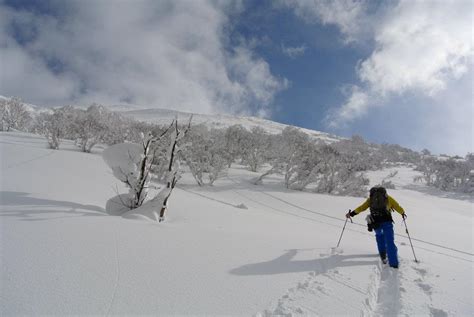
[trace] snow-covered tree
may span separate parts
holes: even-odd
[[[213,130],[209,131],[207,127],[203,125],[199,125],[192,128],[184,141],[185,143],[180,153],[180,157],[186,164],[189,168],[191,173],[199,186],[206,185],[204,184],[211,185],[216,181],[228,164],[225,138],[220,130]]]
[[[227,128],[224,134],[225,142],[226,155],[227,163],[228,167],[239,158],[241,158],[244,151],[245,142],[248,138],[249,132],[241,125],[234,125]]]
[[[265,130],[259,127],[254,127],[244,138],[242,142],[244,146],[242,155],[243,157],[243,163],[247,165],[252,172],[257,172],[260,167],[264,163],[269,150],[268,135]]]
[[[353,135],[351,139],[345,139],[335,143],[333,145],[338,152],[345,157],[346,161],[350,162],[353,169],[357,171],[363,171],[380,169],[382,165],[386,159],[383,153],[379,150],[377,146],[366,143],[363,138],[357,135]]]
[[[268,170],[257,179],[256,183],[260,183],[265,176],[274,173],[278,173],[284,175],[284,184],[286,188],[297,190],[309,189],[319,193],[326,193],[342,195],[362,195],[366,190],[367,180],[359,170],[360,167],[357,161],[354,161],[354,156],[341,153],[335,145],[330,145],[312,140],[307,134],[294,127],[288,127],[283,130],[281,134],[273,137],[271,142],[272,146],[272,157],[270,161],[271,168]]]
[[[127,195],[119,195],[110,200],[107,208],[109,212],[118,206],[110,206],[111,203],[125,205],[129,211],[128,215],[141,214],[157,221],[163,221],[164,217],[170,195],[176,184],[179,178],[179,160],[176,158],[180,150],[179,143],[189,130],[190,126],[190,121],[187,127],[180,129],[176,119],[170,126],[159,135],[155,136],[150,131],[146,135],[142,134],[140,144],[132,143],[122,143],[113,145],[104,150],[103,155],[104,160],[112,170],[115,177],[124,183],[130,189]],[[149,190],[152,177],[152,168],[155,158],[154,144],[159,142],[164,138],[168,138],[167,159],[167,167],[166,184],[156,196],[145,203]]]
[[[468,193],[472,192],[474,164],[474,159],[472,158],[472,154],[468,154],[465,159],[461,158],[457,159],[450,157],[435,157],[431,156],[423,158],[417,167],[417,170],[421,172],[423,176],[423,179],[428,186],[432,186],[445,191],[455,191]]]
[[[75,131],[74,124],[75,126],[75,119],[78,113],[78,111],[71,106],[67,106],[53,109],[51,113],[45,112],[38,115],[36,119],[35,130],[46,137],[48,144],[51,149],[58,149],[62,139],[67,138],[73,138]]]
[[[431,154],[431,152],[427,149],[423,149],[421,152],[422,155],[426,156],[430,156]]]
[[[120,113],[113,111],[103,111],[102,116],[102,122],[105,127],[105,133],[103,134],[101,142],[103,142],[108,145],[111,145],[125,142],[129,138],[130,129],[133,119],[123,117]]]
[[[160,192],[152,199],[148,202],[148,206],[142,205],[141,210],[137,210],[134,212],[139,212],[145,215],[150,219],[161,222],[164,221],[166,212],[168,207],[168,200],[180,177],[180,163],[178,157],[180,150],[180,144],[182,140],[190,130],[192,117],[191,117],[187,126],[180,129],[177,120],[175,120],[172,131],[171,130],[170,142],[167,154],[168,158],[168,165],[166,186],[160,190]]]
[[[154,157],[152,148],[153,144],[160,141],[166,134],[169,130],[165,130],[160,136],[155,136],[150,132],[141,135],[141,141],[139,144],[133,143],[122,143],[113,145],[104,150],[103,155],[104,160],[112,170],[114,176],[125,184],[129,189],[129,193],[127,198],[123,203],[132,210],[141,206],[147,197],[152,174],[151,169]]]
[[[1,131],[10,131],[11,129],[15,129],[19,130],[26,131],[29,124],[33,119],[23,103],[19,97],[13,97],[9,99],[0,99],[0,113],[1,121],[0,125]]]
[[[107,127],[105,123],[105,118],[107,114],[107,109],[101,105],[95,104],[89,106],[86,111],[81,111],[76,119],[76,125],[77,131],[78,143],[82,151],[85,152],[90,153],[92,149],[95,145],[103,140],[107,132]]]
[[[269,162],[272,167],[264,173],[257,179],[257,183],[261,182],[265,176],[276,173],[283,174],[285,187],[290,188],[301,179],[307,177],[302,175],[307,173],[308,163],[310,163],[315,150],[314,144],[309,140],[309,136],[305,133],[293,127],[288,127],[284,129],[280,135],[270,137],[270,158]]]

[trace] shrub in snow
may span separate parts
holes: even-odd
[[[13,129],[19,130],[26,131],[28,126],[32,120],[31,116],[25,106],[18,97],[13,97],[9,99],[0,99],[0,116],[1,120],[0,125],[0,131],[9,131]]]
[[[126,214],[141,214],[153,220],[162,221],[166,210],[169,197],[179,178],[179,162],[177,159],[179,148],[178,144],[187,132],[189,130],[190,124],[184,130],[180,130],[176,121],[174,121],[167,130],[163,131],[159,136],[154,136],[151,132],[146,135],[142,135],[140,144],[132,143],[122,143],[111,146],[104,150],[103,155],[104,160],[112,170],[115,177],[124,183],[129,189],[128,196],[120,195],[109,200],[108,207],[112,209],[107,211],[112,214],[117,212],[117,204],[125,205],[130,211]],[[153,198],[145,203],[148,193],[152,176],[152,168],[155,157],[155,152],[152,146],[164,138],[169,138],[167,153],[167,163],[166,186]]]

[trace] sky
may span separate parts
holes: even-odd
[[[26,102],[46,106],[58,106],[68,104],[86,105],[95,102],[107,105],[129,103],[148,108],[164,108],[201,113],[222,113],[259,116],[284,123],[346,136],[359,135],[369,142],[399,144],[416,150],[427,149],[433,152],[463,155],[473,151],[473,2],[466,0],[387,1],[321,0],[175,0],[98,0],[66,1],[0,0],[0,95],[19,96]]]

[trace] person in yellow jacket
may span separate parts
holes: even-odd
[[[386,263],[388,258],[389,265],[393,268],[398,268],[399,263],[397,253],[397,248],[394,242],[394,236],[393,221],[391,213],[394,210],[398,212],[403,218],[406,218],[406,214],[404,210],[394,198],[388,195],[386,189],[382,187],[373,187],[370,191],[370,195],[363,204],[346,214],[346,218],[353,217],[370,208],[370,215],[366,217],[368,224],[368,230],[370,231],[374,230],[379,254],[383,262]]]

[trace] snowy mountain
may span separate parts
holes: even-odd
[[[179,120],[186,122],[192,114],[193,117],[192,122],[195,124],[204,124],[210,128],[226,128],[230,126],[239,124],[250,130],[255,127],[263,128],[267,133],[276,134],[280,133],[287,125],[269,120],[255,117],[243,117],[219,114],[212,115],[198,114],[193,114],[189,113],[163,109],[138,109],[134,110],[122,111],[124,115],[132,117],[138,120],[152,123],[156,123],[164,125],[169,124],[174,118],[178,117]],[[343,139],[341,138],[327,133],[301,128],[297,128],[315,138],[328,142],[333,142]],[[115,107],[111,107],[111,109],[115,109]]]
[[[187,122],[192,114],[192,120],[193,124],[205,124],[207,127],[219,129],[239,124],[249,130],[255,127],[259,127],[263,129],[268,133],[273,134],[278,134],[288,125],[261,118],[254,117],[223,115],[225,114],[202,114],[183,112],[166,109],[159,109],[155,108],[151,109],[132,104],[115,104],[106,106],[109,110],[119,112],[128,117],[141,121],[163,125],[168,125],[173,119],[177,118],[183,122]],[[319,139],[325,142],[330,143],[338,141],[344,138],[323,132],[296,127],[301,131],[306,133],[315,139]],[[24,104],[33,115],[43,112],[49,112],[52,108],[25,103]],[[0,95],[0,99],[8,99],[10,98]],[[88,107],[78,106],[78,108],[84,109]]]
[[[389,176],[396,188],[388,191],[408,211],[407,223],[419,263],[414,263],[412,250],[400,217],[396,214],[394,226],[401,264],[398,271],[383,265],[378,258],[373,233],[368,232],[362,215],[347,223],[339,249],[335,247],[344,224],[344,213],[362,203],[362,198],[334,196],[287,190],[282,185],[282,177],[274,174],[257,187],[250,182],[259,174],[247,171],[243,166],[235,165],[214,186],[198,187],[189,173],[184,174],[171,198],[166,222],[160,223],[108,215],[104,208],[108,199],[127,190],[111,173],[97,149],[93,154],[80,153],[71,141],[65,141],[61,150],[46,149],[44,137],[25,133],[1,132],[0,137],[1,166],[0,201],[0,315],[114,315],[123,314],[233,316],[356,316],[471,316],[474,312],[472,304],[474,251],[472,241],[474,211],[472,198],[440,193],[412,180],[419,173],[404,165],[368,174],[372,185]]]

